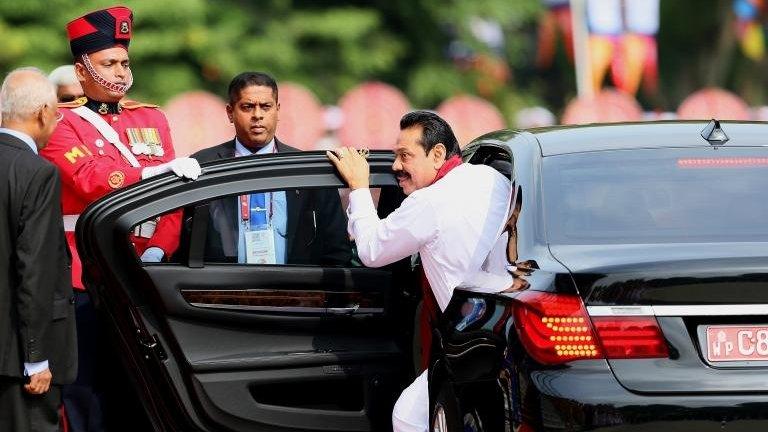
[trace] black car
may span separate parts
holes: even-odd
[[[762,195],[768,188],[768,125],[741,123],[674,122],[566,127],[528,131],[502,131],[480,137],[464,150],[466,162],[489,164],[510,176],[515,189],[508,231],[508,269],[526,281],[522,291],[490,295],[457,290],[433,335],[430,393],[434,431],[726,430],[765,430],[768,422],[768,225],[763,221],[768,205]],[[86,285],[120,349],[150,423],[157,431],[389,431],[391,407],[400,391],[415,375],[412,344],[414,315],[419,298],[417,260],[407,259],[381,269],[364,268],[353,257],[346,263],[292,262],[291,250],[321,248],[329,225],[311,203],[286,224],[311,227],[312,235],[293,241],[289,232],[285,264],[244,264],[240,257],[227,259],[209,254],[216,204],[255,191],[281,192],[287,197],[334,190],[344,196],[344,187],[323,153],[310,152],[246,157],[207,164],[200,179],[192,183],[167,176],[150,179],[110,195],[91,206],[78,220],[78,248],[84,263]],[[179,250],[164,264],[141,264],[127,234],[135,225],[171,212],[182,215]],[[388,214],[402,199],[391,171],[392,154],[372,152],[369,158],[380,216]]]

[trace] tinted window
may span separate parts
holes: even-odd
[[[728,241],[768,241],[768,201],[765,197],[768,186],[768,148],[726,148],[716,149],[651,149],[597,152],[553,156],[545,158],[543,175],[544,211],[549,242],[561,244],[707,242]]]
[[[164,257],[164,261],[182,263],[195,254],[190,249],[199,248],[202,260],[207,263],[299,265],[336,267],[357,266],[362,265],[356,257],[355,246],[348,236],[346,210],[349,190],[333,188],[302,188],[219,196],[200,203],[170,212],[179,215],[182,221],[180,229],[173,231],[174,225],[162,222],[168,215],[157,217],[136,226],[131,234],[151,238],[155,230],[177,232],[180,247],[171,257]],[[392,186],[373,188],[371,192],[381,217],[388,215],[402,200],[400,189]],[[205,227],[196,245],[192,241],[192,230],[198,220]],[[137,248],[137,252],[140,256],[144,248]],[[135,237],[131,236],[127,240],[135,242]]]

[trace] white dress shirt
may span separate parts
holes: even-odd
[[[515,269],[514,265],[508,262],[507,255],[507,250],[509,239],[509,234],[505,231],[500,235],[484,263],[481,266],[480,270],[476,272],[458,287],[464,290],[496,293],[511,288],[514,282],[514,277],[512,273]]]
[[[506,221],[511,195],[510,181],[491,167],[464,163],[455,168],[434,184],[411,193],[396,210],[383,220],[379,219],[369,189],[358,189],[350,193],[348,213],[349,219],[348,230],[356,242],[358,256],[365,265],[371,267],[381,267],[418,252],[427,278],[441,310],[445,310],[455,288],[478,273],[501,234]],[[487,290],[474,284],[469,284],[474,290]]]

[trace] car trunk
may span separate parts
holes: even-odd
[[[617,380],[625,387],[636,392],[673,394],[684,393],[764,392],[768,389],[768,264],[766,243],[720,243],[715,244],[617,245],[585,245],[551,246],[553,254],[570,269],[577,287],[593,320],[598,316],[655,316],[669,350],[669,358],[631,359],[608,359]]]

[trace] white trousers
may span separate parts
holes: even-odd
[[[392,418],[393,432],[428,432],[429,424],[429,396],[427,371],[424,371],[402,392],[393,409]]]

